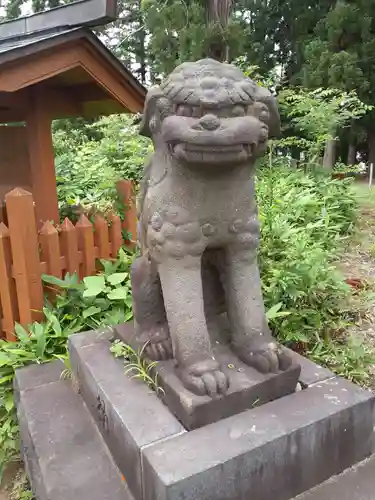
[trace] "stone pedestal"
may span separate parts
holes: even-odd
[[[228,345],[222,344],[218,341],[213,345],[214,355],[220,365],[221,370],[228,376],[229,384],[229,390],[224,396],[220,396],[213,399],[208,396],[198,396],[185,388],[176,373],[174,360],[158,362],[156,369],[158,383],[163,390],[159,393],[168,408],[189,431],[218,421],[285,396],[294,392],[298,382],[301,369],[298,363],[294,363],[287,371],[274,374],[263,374],[241,362]],[[143,345],[138,341],[132,324],[127,323],[115,328],[115,335],[127,344],[132,345],[134,349],[142,349]]]
[[[109,350],[112,333],[89,332],[72,336],[70,340],[71,362],[80,393],[80,397],[70,388],[68,382],[56,381],[56,365],[37,366],[18,371],[16,380],[17,396],[25,458],[29,466],[30,478],[38,499],[60,499],[69,500],[98,498],[92,491],[104,492],[106,484],[109,493],[100,498],[131,498],[129,490],[136,500],[237,500],[250,498],[254,500],[289,500],[370,456],[373,450],[374,400],[373,395],[307,360],[294,355],[302,370],[299,378],[302,390],[190,431],[182,424],[153,391],[142,382],[125,376],[123,362],[113,357]],[[128,486],[123,491],[108,457],[112,457]],[[97,472],[101,466],[110,472],[111,487],[103,474],[90,472],[90,462]],[[76,474],[72,474],[67,457],[70,450]],[[53,478],[55,492],[64,492],[52,496],[47,492]],[[64,471],[59,484],[55,471]],[[74,417],[70,428],[63,423],[69,423],[70,415]],[[98,430],[105,440],[98,439]],[[83,486],[87,481],[87,495]]]

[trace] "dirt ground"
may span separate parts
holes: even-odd
[[[22,484],[24,481],[24,470],[20,464],[16,464],[9,466],[5,473],[3,481],[3,486],[0,490],[0,500],[19,500],[23,497],[17,494],[19,489],[23,490]]]
[[[364,338],[368,346],[375,352],[375,185],[370,191],[367,185],[363,183],[355,184],[355,189],[360,206],[360,213],[358,223],[354,234],[343,257],[338,264],[339,268],[354,286],[358,284],[365,287],[365,293],[359,294],[358,305],[358,315],[356,324],[350,327],[349,331],[354,334]],[[370,385],[371,389],[375,389],[375,365],[373,368],[373,376]]]

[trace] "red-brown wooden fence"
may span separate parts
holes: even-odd
[[[61,278],[67,273],[77,273],[82,278],[96,273],[97,259],[115,259],[122,245],[133,246],[136,232],[136,215],[131,181],[120,181],[118,185],[119,192],[122,196],[126,209],[123,219],[113,213],[106,219],[100,215],[96,215],[92,224],[84,214],[75,225],[67,218],[58,228],[47,220],[38,232],[35,217],[34,203],[32,194],[20,188],[14,189],[5,196],[5,212],[3,220],[8,223],[0,222],[0,305],[1,315],[0,336],[10,341],[15,340],[14,331],[14,323],[18,322],[25,326],[32,322],[41,320],[43,316],[44,291],[41,275],[48,274]],[[132,241],[124,240],[124,230],[132,235]]]

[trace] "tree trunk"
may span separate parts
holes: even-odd
[[[324,153],[323,162],[323,167],[327,170],[332,170],[334,166],[336,159],[336,140],[332,138],[332,139],[327,140]]]
[[[219,25],[223,30],[228,26],[231,15],[233,0],[206,0],[206,7],[207,25]],[[229,45],[223,40],[216,39],[211,41],[208,51],[208,56],[221,61],[229,60]]]
[[[369,152],[368,157],[368,162],[369,166],[372,162],[375,166],[375,127],[371,127],[368,131],[368,148]]]
[[[357,151],[356,149],[356,145],[354,142],[350,142],[348,151],[347,164],[350,165],[354,165],[356,162],[356,155]]]
[[[146,59],[147,61],[146,48],[146,34],[144,26],[144,20],[142,15],[142,11],[141,0],[139,0],[138,5],[139,14],[138,15],[139,28],[138,29],[139,33],[138,38],[139,36],[139,51],[140,77],[142,84],[146,84],[147,76],[147,66]]]

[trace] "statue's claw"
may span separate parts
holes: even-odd
[[[169,333],[169,329],[167,324],[163,325],[160,325],[151,329],[146,335],[149,339],[146,345],[144,350],[145,354],[150,360],[155,361],[161,361],[173,358],[173,352],[171,339]]]
[[[248,342],[239,346],[234,346],[234,349],[240,359],[248,365],[253,367],[262,373],[277,373],[280,371],[284,371],[288,369],[292,363],[292,358],[286,349],[278,345],[275,341],[271,340],[260,342],[258,338],[256,342],[253,343],[251,338]]]
[[[229,385],[228,377],[219,369],[218,363],[214,360],[208,359],[208,360],[200,362],[185,368],[180,371],[180,377],[185,387],[195,394],[203,396],[207,395],[214,398],[227,392]]]

